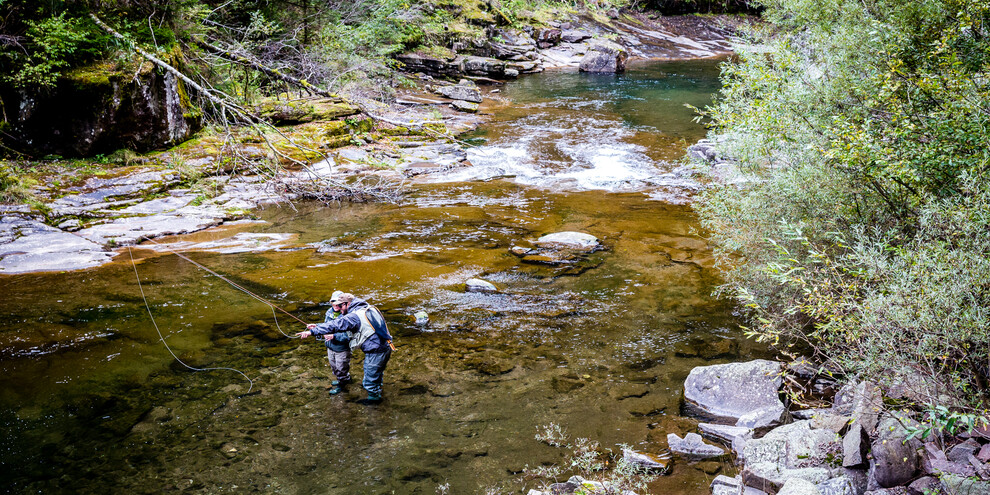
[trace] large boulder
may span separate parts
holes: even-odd
[[[726,423],[749,428],[759,429],[779,424],[786,411],[785,407],[778,396],[782,381],[780,363],[764,360],[756,360],[744,363],[733,363],[693,368],[685,382],[685,412],[715,422]]]
[[[101,63],[71,71],[59,79],[54,89],[34,88],[13,92],[0,91],[10,126],[1,138],[11,141],[12,148],[40,155],[87,156],[112,152],[122,148],[141,152],[173,146],[186,140],[201,128],[202,112],[194,106],[189,96],[190,89],[173,74],[156,70],[153,64],[145,62],[116,71],[109,70]]]
[[[620,45],[614,42],[603,40],[596,40],[591,45],[579,65],[579,70],[583,72],[602,73],[616,73],[623,72],[628,58],[628,52]]]
[[[805,420],[779,427],[771,431],[762,438],[748,441],[744,449],[745,466],[742,472],[742,479],[745,484],[772,493],[778,491],[789,478],[799,478],[815,484],[821,483],[832,477],[829,461],[838,457],[841,450],[841,444],[838,436],[830,430],[811,429],[811,421]]]
[[[462,79],[455,85],[437,87],[436,92],[448,98],[455,100],[460,100],[477,103],[483,102],[479,87],[473,82],[466,79]]]
[[[562,35],[562,31],[557,28],[543,28],[535,30],[534,37],[539,48],[544,49],[554,46],[560,43]]]
[[[879,486],[883,488],[889,488],[907,483],[913,479],[920,466],[921,457],[919,451],[923,446],[917,438],[908,439],[909,433],[908,428],[920,427],[919,423],[903,415],[887,415],[878,423],[876,436],[871,445],[873,460],[871,468],[871,475]]]
[[[492,58],[473,56],[466,56],[468,57],[459,58],[458,62],[464,74],[472,76],[476,76],[497,79],[510,76],[507,72],[507,66],[506,62]],[[517,72],[510,77],[518,76]]]
[[[844,416],[851,416],[853,424],[861,424],[867,433],[872,433],[877,424],[879,414],[883,407],[883,398],[881,390],[875,383],[868,381],[863,381],[845,385],[837,392],[833,401],[832,409],[834,413]]]

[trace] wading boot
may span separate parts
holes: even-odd
[[[331,395],[335,395],[339,394],[344,391],[343,385],[338,383],[328,390],[328,394]]]
[[[383,397],[379,394],[371,393],[369,391],[368,397],[364,399],[359,400],[360,403],[365,404],[378,404],[383,401]]]

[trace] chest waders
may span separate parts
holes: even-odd
[[[362,345],[368,338],[377,333],[379,337],[382,341],[386,342],[390,349],[395,350],[392,340],[383,317],[378,309],[369,306],[358,311],[357,314],[361,323],[360,329],[350,342],[350,347],[352,350]]]

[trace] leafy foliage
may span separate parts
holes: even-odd
[[[699,210],[716,243],[729,280],[722,290],[737,297],[750,311],[752,335],[785,348],[806,345],[843,370],[898,381],[923,379],[919,399],[932,403],[956,399],[973,408],[986,398],[990,344],[990,210],[988,185],[990,104],[990,81],[986,76],[990,54],[990,2],[959,0],[903,0],[806,2],[799,0],[767,1],[766,27],[753,31],[739,63],[725,66],[723,99],[709,111],[720,132],[730,137],[723,152],[737,158],[748,183],[745,187],[724,186],[708,191]]]

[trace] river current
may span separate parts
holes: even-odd
[[[469,151],[470,166],[413,186],[398,204],[299,205],[259,210],[256,220],[161,241],[309,322],[321,320],[331,291],[346,289],[382,308],[398,345],[385,375],[385,402],[374,407],[357,403],[364,395],[356,384],[340,396],[328,397],[329,373],[321,344],[286,338],[302,326],[169,252],[144,245],[125,251],[111,265],[75,272],[0,276],[0,429],[0,486],[8,493],[437,493],[437,486],[449,485],[449,493],[482,493],[496,487],[508,493],[540,485],[523,474],[527,467],[567,463],[567,451],[535,440],[539,428],[558,424],[571,439],[584,436],[617,453],[623,444],[643,452],[662,453],[668,433],[692,432],[697,422],[679,415],[683,380],[694,366],[765,356],[765,351],[742,337],[731,305],[710,296],[720,278],[692,208],[656,200],[657,177],[670,172],[688,144],[705,135],[688,104],[702,108],[717,89],[717,61],[642,63],[620,77],[553,71],[511,82],[483,107],[494,118],[468,139],[480,145]],[[606,247],[577,264],[561,267],[527,263],[509,252],[511,246],[560,230],[594,234]],[[680,463],[652,486],[655,493],[704,494],[716,473],[733,474],[729,462]],[[464,282],[476,276],[499,286],[497,294],[465,293]],[[225,242],[237,235],[254,241],[232,248]],[[414,313],[429,313],[429,324],[415,324]],[[354,362],[360,376],[360,351]]]

